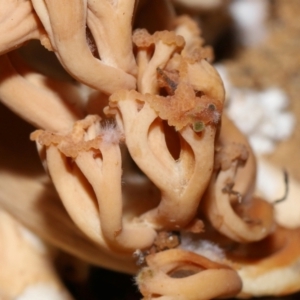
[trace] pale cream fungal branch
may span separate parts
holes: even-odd
[[[96,16],[88,13],[88,5],[87,1],[80,0],[72,1],[67,0],[56,2],[46,0],[44,1],[33,0],[33,5],[36,12],[42,22],[51,42],[53,50],[64,67],[75,79],[89,86],[105,93],[109,94],[121,88],[135,88],[136,80],[134,76],[128,73],[128,64],[115,66],[106,56],[105,62],[95,57],[90,49],[86,34],[86,27],[88,23],[88,18]],[[102,42],[103,47],[102,52],[110,52],[111,48],[111,42],[104,46]],[[99,4],[98,8],[94,3],[91,9],[100,12],[105,6]],[[123,29],[128,36],[128,31],[131,32],[131,27],[127,25]],[[107,18],[101,18],[104,27],[108,26],[107,22]],[[112,62],[119,55],[113,51],[112,53]],[[127,46],[120,42],[119,47],[127,47],[126,54],[129,50],[127,41]],[[128,59],[132,67],[132,56],[124,58],[124,60]],[[121,11],[124,11],[126,4],[123,3],[120,7]],[[127,11],[129,20],[133,12]],[[115,30],[120,31],[119,26]],[[101,54],[101,48],[98,52]],[[110,11],[115,12],[112,8]],[[98,34],[96,38],[100,38]],[[126,70],[122,70],[123,66]]]
[[[122,170],[121,152],[119,144],[122,139],[122,134],[115,125],[101,126],[98,117],[89,115],[86,119],[76,122],[72,131],[66,136],[59,135],[49,132],[36,131],[32,136],[39,144],[46,146],[46,157],[48,170],[65,206],[74,220],[87,235],[105,249],[111,248],[120,251],[128,252],[149,247],[153,242],[156,234],[153,229],[130,220],[123,220],[123,201],[121,184]],[[82,215],[82,211],[78,208],[84,204],[84,210],[89,209],[90,216],[85,220]],[[74,206],[74,202],[79,204]]]
[[[131,42],[132,30],[133,14],[135,6],[135,0],[117,0],[111,1],[107,0],[103,1],[98,1],[88,0],[87,3],[88,10],[87,11],[87,24],[93,36],[101,61],[107,65],[122,69],[124,71],[135,76],[137,72],[137,68],[132,49],[132,40]]]
[[[28,147],[29,144],[27,132],[23,129],[30,127],[13,115],[2,108],[0,112],[2,120],[7,124],[10,122],[21,126],[16,126],[12,127],[9,133],[5,130],[0,131],[1,138],[0,153],[0,202],[1,208],[10,214],[15,219],[33,232],[53,247],[60,249],[90,264],[101,266],[112,270],[129,273],[133,273],[137,269],[130,255],[126,256],[118,254],[114,252],[103,249],[83,232],[82,227],[78,226],[71,218],[69,213],[65,208],[50,179],[41,167],[40,162],[33,149]],[[85,202],[72,203],[73,207],[79,211],[83,221],[91,219],[95,220],[89,205],[92,199],[88,197],[89,201]],[[11,134],[18,137],[22,142],[22,156],[19,155],[19,147],[9,147],[11,139]],[[75,187],[74,192],[67,195],[76,200],[78,190],[75,185],[69,185],[70,181],[66,180],[64,185],[69,186],[69,192],[73,192],[72,187]],[[2,237],[0,234],[1,246],[3,250]],[[12,199],[22,199],[19,201],[12,201]],[[15,274],[13,278],[19,278]],[[14,251],[11,255],[15,255]]]
[[[275,294],[299,290],[299,229],[289,230],[277,226],[274,216],[274,206],[255,195],[256,163],[254,155],[246,139],[223,114],[225,93],[223,83],[218,73],[210,63],[213,59],[212,49],[204,45],[198,25],[187,16],[175,18],[171,1],[157,0],[136,1],[132,0],[32,0],[0,1],[0,34],[0,97],[2,102],[17,114],[38,128],[30,137],[36,143],[46,174],[32,171],[32,160],[24,161],[26,172],[18,172],[20,159],[14,159],[15,154],[1,145],[0,194],[0,238],[8,246],[22,243],[4,223],[10,223],[10,219],[1,213],[4,209],[55,246],[63,249],[89,262],[106,268],[133,273],[137,270],[132,253],[138,258],[138,262],[148,264],[137,276],[137,282],[145,299],[176,300],[194,300],[268,294],[280,276],[276,269],[282,271],[290,281],[285,280],[273,290]],[[7,53],[31,39],[38,39],[49,51],[53,51],[63,67],[70,74],[69,81],[63,83],[36,72],[15,53]],[[48,267],[49,260],[39,260],[39,255],[32,271],[38,266],[46,267],[46,275],[60,286],[53,272]],[[299,221],[287,222],[285,214],[284,224],[298,227]],[[156,15],[159,24],[150,25],[149,20]],[[266,247],[262,255],[254,251],[258,246]],[[0,275],[0,298],[3,291],[2,282],[7,278]],[[257,278],[266,284],[266,289],[257,283]],[[18,281],[16,291],[23,289]],[[139,29],[138,24],[149,24]],[[210,1],[216,5],[220,1]],[[200,1],[204,5],[210,2]]]
[[[36,72],[22,61],[22,59],[15,53],[11,53],[0,57],[1,68],[0,69],[0,97],[1,101],[12,110],[30,123],[39,128],[48,129],[57,132],[66,132],[71,128],[74,121],[82,117],[83,113],[76,109],[72,104],[68,103],[68,96],[73,95],[73,100],[79,102],[81,98],[77,89],[74,85],[68,83],[60,84],[55,80]]]
[[[124,131],[126,139],[126,144],[133,159],[141,169],[161,191],[161,201],[158,207],[140,217],[158,228],[178,229],[187,226],[195,216],[200,201],[209,181],[213,167],[213,156],[216,131],[219,125],[223,104],[224,94],[222,82],[207,65],[195,62],[196,66],[191,66],[191,69],[203,68],[204,70],[197,72],[203,77],[210,77],[197,86],[200,92],[198,98],[192,84],[188,83],[189,73],[189,64],[179,58],[179,66],[171,62],[166,74],[172,73],[171,66],[179,67],[173,70],[175,75],[174,96],[163,96],[148,94],[144,95],[135,91],[121,91],[112,95],[110,99],[110,109],[106,109],[106,113],[115,113]],[[175,157],[166,140],[169,133],[164,127],[164,121],[177,130],[172,133],[178,140],[176,147],[178,157]]]
[[[221,297],[228,298],[237,294],[242,289],[242,282],[236,271],[223,264],[217,263],[197,254],[179,249],[172,249],[147,256],[146,260],[148,266],[142,269],[136,279],[141,291],[145,299],[193,300],[212,299]]]
[[[157,68],[163,69],[166,65],[169,60],[175,52],[180,52],[184,45],[184,39],[180,36],[176,36],[174,32],[165,31],[159,32],[155,32],[152,36],[144,29],[137,29],[133,34],[133,41],[137,48],[137,52],[136,56],[138,67],[138,89],[141,93],[146,94],[144,93],[156,94],[160,91],[157,82]]]
[[[252,159],[251,149],[241,133],[236,130],[231,137],[228,134],[232,129],[226,130],[226,127],[235,127],[224,117],[224,123],[221,131],[219,149],[217,149],[215,161],[215,170],[205,195],[202,208],[214,228],[231,239],[242,243],[249,242],[258,241],[268,236],[275,227],[274,210],[273,205],[258,197],[253,195],[253,183],[255,179],[253,171],[255,164]],[[250,156],[250,163],[246,162]]]
[[[41,23],[35,13],[30,0],[1,0],[0,3],[1,10],[0,11],[0,55],[13,50],[21,46],[29,40],[34,39],[39,39],[47,43],[48,38],[43,28]]]

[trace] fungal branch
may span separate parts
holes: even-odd
[[[224,117],[219,142],[219,147],[215,159],[215,170],[211,180],[203,202],[203,209],[211,223],[216,229],[226,236],[235,241],[240,242],[251,242],[260,240],[267,236],[274,228],[274,217],[273,206],[260,198],[253,195],[253,187],[255,163],[253,159],[253,154],[247,142],[243,136],[226,117]],[[233,135],[235,142],[231,141]]]
[[[139,31],[134,34],[134,40],[137,45],[137,53],[139,73],[138,79],[140,91],[120,91],[113,94],[110,98],[110,106],[106,110],[106,114],[116,114],[116,117],[124,131],[127,146],[131,156],[139,167],[158,188],[161,192],[161,201],[158,207],[140,217],[157,228],[172,229],[182,228],[189,224],[195,216],[199,202],[210,178],[213,167],[215,135],[218,127],[222,110],[224,95],[222,83],[216,72],[203,58],[196,60],[188,60],[181,56],[180,52],[183,48],[183,39],[170,32],[157,32],[151,36],[145,31]],[[177,136],[179,145],[179,157],[173,158],[171,148],[178,145],[168,145],[166,139],[170,130],[166,132],[164,126],[175,127],[173,134]],[[171,94],[165,96],[159,95],[163,88]],[[191,79],[194,72],[202,85]]]
[[[17,47],[19,47],[29,40],[34,39],[39,39],[43,40],[48,39],[39,20],[34,12],[33,7],[31,1],[27,0],[17,1],[11,1],[1,0],[0,3],[1,10],[0,11],[0,53],[1,55],[7,52],[11,51]]]
[[[48,77],[37,72],[26,64],[16,52],[0,56],[1,69],[0,67],[0,96],[3,103],[16,113],[33,125],[39,128],[48,129],[57,132],[67,132],[72,126],[75,121],[83,117],[83,113],[68,101],[71,94],[74,102],[81,103],[81,97],[78,89],[75,85],[66,82],[62,83],[57,80]]]
[[[70,74],[74,78],[83,83],[104,93],[109,94],[121,88],[135,88],[136,80],[132,74],[135,74],[135,63],[133,57],[130,39],[131,33],[131,23],[135,1],[120,1],[114,5],[114,1],[93,1],[75,0],[77,1],[64,0],[60,2],[32,0],[33,6],[43,25],[49,37],[51,43],[50,48],[57,56],[64,67]],[[92,39],[87,40],[86,33],[86,26],[89,26],[94,38],[98,42],[94,43]],[[90,46],[97,48],[91,51]],[[96,56],[100,56],[100,59],[94,56],[93,51]],[[118,42],[116,45],[115,38]]]
[[[290,230],[277,226],[272,205],[255,195],[256,160],[248,142],[223,112],[225,93],[221,78],[212,65],[213,55],[211,48],[204,46],[199,26],[187,16],[176,18],[169,1],[99,0],[36,0],[8,1],[0,0],[0,98],[3,103],[38,129],[31,136],[31,140],[36,142],[40,158],[53,186],[26,175],[17,176],[1,172],[0,218],[2,209],[8,210],[44,237],[49,237],[50,242],[103,267],[134,273],[137,269],[131,254],[135,253],[139,261],[147,264],[137,276],[137,282],[145,299],[192,300],[231,297],[235,295],[260,295],[251,273],[273,263],[289,274],[290,267],[296,270],[299,263],[299,229]],[[46,48],[54,53],[70,76],[70,82],[62,82],[39,73],[25,63],[16,52],[6,53],[30,39],[39,39]],[[168,14],[160,24],[169,24],[160,30],[150,33],[150,28],[133,29],[133,17],[145,8],[155,8],[148,15],[153,16],[161,5]],[[280,286],[276,294],[300,290],[299,271],[296,278]],[[102,116],[88,113],[88,102],[95,93],[99,95],[97,112],[105,106]],[[41,225],[44,215],[50,220],[57,220],[67,228],[62,234],[58,226],[50,229]],[[18,198],[9,188],[18,186],[26,195],[17,204],[10,198]],[[263,257],[250,254],[258,244],[270,249]],[[42,189],[46,205],[41,209],[36,203]],[[75,252],[65,240],[80,244]],[[22,19],[23,32],[14,21]],[[292,254],[289,260],[282,258],[289,250]],[[273,278],[274,273],[267,272],[266,278]],[[128,165],[135,166],[126,174]],[[203,249],[201,241],[210,246]],[[7,29],[12,32],[11,38],[7,34]],[[136,186],[144,188],[141,193]],[[29,221],[23,215],[32,217]]]
[[[184,251],[179,249],[174,249],[148,256],[147,261],[148,267],[144,268],[139,274],[136,281],[139,285],[142,293],[145,297],[144,299],[174,299],[178,300],[183,299],[191,300],[202,299],[213,299],[221,295],[226,298],[233,296],[240,291],[242,284],[241,280],[235,271],[226,265],[214,262],[204,257],[191,252]],[[210,283],[218,281],[217,285]]]
[[[123,207],[121,183],[122,167],[121,154],[119,144],[122,139],[122,133],[112,125],[101,126],[99,116],[89,116],[84,119],[75,123],[72,131],[66,135],[55,134],[45,131],[37,131],[30,137],[44,147],[45,159],[49,173],[60,196],[66,208],[73,219],[86,235],[98,244],[103,250],[112,248],[116,251],[123,251],[132,252],[136,249],[143,249],[151,246],[156,235],[155,231],[140,224],[129,223],[128,220],[123,220]]]

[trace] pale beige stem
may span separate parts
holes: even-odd
[[[43,33],[42,34],[43,29],[34,11],[30,0],[1,0],[0,3],[1,10],[0,11],[0,55],[10,51],[21,46],[27,41],[33,39],[42,39]]]
[[[246,203],[242,201],[239,203],[236,195],[233,195],[229,192],[224,190],[229,183],[234,182],[236,172],[237,162],[235,162],[228,170],[222,171],[214,175],[209,186],[206,194],[203,208],[207,217],[213,226],[220,232],[231,239],[243,243],[248,242],[259,241],[268,235],[274,227],[274,215],[273,206],[260,198],[254,197]]]
[[[95,197],[92,190],[84,176],[82,175],[80,170],[76,165],[71,163],[55,146],[51,146],[46,150],[47,164],[51,178],[66,209],[73,220],[84,233],[95,242],[105,248],[105,242],[102,237],[100,220],[98,216],[99,214]]]
[[[1,66],[0,71],[0,97],[2,102],[12,110],[30,123],[39,128],[49,129],[55,132],[64,132],[70,129],[75,120],[80,116],[61,98],[58,92],[54,92],[48,85],[47,78],[38,74],[33,83],[32,78],[28,79],[26,77],[30,75],[34,75],[33,71],[28,71],[22,76],[13,64],[9,55],[0,56],[0,62]]]
[[[161,122],[157,115],[144,100],[142,95],[136,92],[128,92],[122,91],[112,96],[111,103],[112,106],[117,105],[119,109],[126,138],[126,144],[132,157],[141,169],[154,184],[158,187],[161,192],[161,202],[158,207],[142,216],[142,219],[146,220],[159,228],[161,227],[165,228],[176,229],[184,227],[192,220],[195,215],[202,195],[208,183],[213,167],[214,148],[215,128],[210,126],[205,129],[202,134],[198,135],[188,126],[179,132],[182,144],[179,158],[175,160],[170,153],[165,140],[165,133],[162,127]]]
[[[201,136],[197,136],[190,128],[186,128],[181,131],[182,136],[189,147],[182,147],[181,154],[172,172],[177,175],[175,183],[171,175],[168,176],[169,181],[167,186],[161,188],[161,201],[158,207],[142,216],[144,218],[156,224],[161,224],[166,228],[181,228],[187,225],[195,217],[200,201],[209,181],[213,167],[213,151],[214,145],[215,129],[208,126]],[[151,171],[149,169],[143,170],[146,174]],[[191,158],[193,156],[193,162]]]
[[[73,115],[74,120],[82,119],[86,113],[85,108],[85,102],[86,100],[82,90],[84,86],[75,82],[71,82],[67,80],[63,80],[63,81],[49,75],[36,70],[28,64],[22,56],[16,51],[9,53],[9,57],[13,66],[19,74],[21,76],[26,80],[37,88],[43,90],[49,94],[49,96],[55,97],[61,100],[62,104],[60,105],[66,109],[68,109],[70,115]],[[87,87],[84,88],[88,89]]]
[[[136,272],[136,267],[131,256],[123,256],[106,250],[86,237],[70,217],[63,206],[55,190],[48,177],[40,169],[35,167],[36,163],[32,156],[20,157],[13,156],[14,151],[4,149],[0,148],[1,167],[0,174],[0,207],[7,211],[24,225],[51,244],[87,262],[110,269],[123,272],[132,273]],[[85,222],[94,216],[89,209],[89,206],[84,202],[82,207],[80,205],[77,210],[79,216],[83,216]],[[70,204],[74,209],[82,202],[75,203],[70,200]],[[71,200],[76,200],[79,195],[75,194]],[[72,191],[73,186],[69,185],[70,191]],[[20,165],[25,168],[20,170]],[[102,235],[97,235],[98,240]],[[71,182],[67,181],[64,183],[68,184]]]
[[[144,249],[151,246],[156,235],[154,230],[142,224],[135,224],[122,221],[123,217],[123,210],[121,180],[122,171],[121,166],[121,154],[118,144],[107,144],[103,143],[100,147],[102,158],[101,162],[97,162],[93,157],[93,153],[89,152],[80,153],[75,160],[77,164],[85,176],[92,186],[95,192],[99,206],[99,215],[101,224],[101,228],[103,236],[112,247],[125,251],[133,251],[137,249]]]
[[[38,131],[31,137],[46,148],[46,157],[47,167],[58,192],[70,216],[84,233],[102,248],[107,250],[111,248],[115,250],[130,253],[137,249],[144,249],[150,247],[154,240],[156,233],[153,229],[142,224],[134,224],[132,218],[123,220],[123,199],[121,183],[122,173],[122,166],[120,146],[120,135],[117,128],[111,127],[101,127],[98,116],[89,116],[83,120],[76,122],[71,132],[64,136],[46,132]]]
[[[230,162],[230,167],[226,170],[216,170],[206,194],[203,208],[209,219],[215,228],[223,234],[238,242],[249,242],[259,240],[267,236],[274,225],[273,206],[267,203],[261,199],[253,196],[256,174],[256,163],[254,155],[248,141],[224,113],[223,115],[221,132],[219,138],[219,147],[225,147],[229,145],[237,145],[241,146],[247,151],[248,155],[247,162],[243,165],[237,160]]]
[[[94,57],[89,47],[86,39],[87,5],[86,1],[82,0],[70,1],[72,0],[54,1],[56,2],[46,0],[45,5],[41,2],[34,1],[34,6],[46,29],[55,52],[66,70],[77,80],[105,93],[110,94],[119,89],[123,88],[134,89],[136,82],[135,78],[124,71],[120,69],[113,67],[107,65],[100,60]],[[48,15],[44,14],[46,8]]]
[[[137,71],[136,63],[133,55],[131,38],[132,34],[132,22],[135,0],[103,1],[96,1],[88,0],[87,4],[88,8],[87,15],[87,24],[93,36],[102,62],[105,64],[122,70],[129,74],[136,75]]]
[[[240,144],[245,146],[248,152],[248,157],[246,162],[244,166],[240,166],[237,171],[235,178],[234,190],[238,192],[242,196],[243,201],[247,202],[249,198],[251,198],[255,189],[257,168],[256,163],[256,158],[250,145],[247,139],[227,116],[225,112],[222,117],[222,125],[219,140],[222,145],[230,144],[231,143]]]
[[[241,289],[242,283],[239,277],[235,271],[224,265],[212,261],[194,253],[185,251],[178,249],[174,249],[147,256],[147,263],[149,267],[142,269],[137,278],[137,282],[145,299],[149,298],[154,299],[192,300],[211,299],[218,297],[228,297],[236,295]]]
[[[149,93],[154,95],[158,93],[157,74],[157,68],[164,69],[168,61],[177,48],[178,46],[175,44],[167,44],[160,40],[155,44],[155,50],[153,55],[146,68],[141,68],[139,73],[138,80],[138,90],[143,94]]]
[[[127,100],[125,99],[119,102],[119,106],[122,113],[123,122],[126,138],[126,144],[132,157],[142,170],[148,170],[147,175],[152,182],[160,189],[166,188],[167,189],[172,189],[173,185],[168,178],[168,177],[177,175],[172,172],[175,166],[175,162],[171,155],[165,155],[164,152],[168,152],[166,145],[161,149],[160,156],[154,155],[150,147],[148,140],[148,133],[151,125],[157,117],[156,113],[151,109],[148,103],[144,103],[142,109],[138,112],[138,104],[135,103],[135,99],[131,99]]]
[[[154,35],[150,35],[146,30],[136,30],[133,36],[133,40],[137,47],[138,51],[137,55],[138,71],[138,91],[144,94],[149,93],[154,95],[158,93],[159,89],[157,81],[157,68],[164,69],[170,59],[175,52],[181,50],[184,45],[184,41],[182,37],[176,35],[172,32],[164,31],[160,32],[156,32]],[[151,48],[154,47],[154,50]]]

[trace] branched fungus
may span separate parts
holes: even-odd
[[[0,1],[0,101],[36,129],[29,138],[36,143],[42,169],[23,139],[21,126],[12,126],[11,133],[1,132],[0,161],[0,261],[5,272],[0,271],[0,297],[17,299],[34,285],[44,282],[62,295],[60,299],[71,299],[62,284],[53,266],[53,258],[32,248],[20,233],[24,225],[52,246],[68,252],[89,263],[118,271],[137,274],[136,281],[145,299],[188,300],[286,294],[300,290],[300,272],[299,209],[292,213],[293,218],[289,221],[289,212],[298,202],[299,185],[293,181],[286,203],[267,202],[263,197],[279,199],[277,188],[257,194],[256,185],[257,162],[247,139],[227,117],[223,81],[212,64],[214,56],[212,48],[205,45],[198,24],[186,15],[177,17],[170,1],[98,0],[22,0]],[[37,71],[18,49],[31,39],[37,39],[57,60],[65,70],[65,81]],[[199,1],[200,10],[220,5],[220,1]],[[14,260],[11,255],[5,256],[13,247],[21,249]],[[195,6],[194,1],[173,1],[182,6]],[[12,279],[21,272],[23,277],[17,282]],[[10,281],[15,285],[13,289],[7,286]],[[22,155],[18,157],[18,149],[22,149]]]

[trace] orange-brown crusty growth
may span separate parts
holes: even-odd
[[[148,33],[146,29],[138,29],[134,31],[133,36],[133,41],[135,45],[139,48],[147,48],[159,42],[161,42],[167,45],[172,45],[172,44],[179,48],[179,49],[184,47],[185,43],[185,42],[182,36],[177,36],[174,32],[170,31],[160,31],[156,32],[152,35]]]
[[[162,90],[156,95],[146,94],[145,99],[156,112],[161,119],[166,120],[170,126],[174,126],[176,130],[180,130],[186,126],[191,125],[195,132],[200,132],[208,125],[217,125],[220,120],[223,107],[224,95],[224,88],[221,80],[215,69],[202,57],[197,60],[197,58],[186,57],[183,50],[181,54],[174,54],[164,68],[157,67],[156,74],[157,86]],[[163,94],[163,90],[167,91],[167,96],[158,94]]]
[[[143,94],[148,93],[153,94],[157,94],[159,91],[157,83],[157,68],[163,69],[174,54],[181,52],[185,45],[183,37],[177,35],[173,32],[165,31],[155,32],[152,36],[145,29],[138,29],[133,34],[133,42],[136,47],[136,57],[138,68],[138,91]]]
[[[89,115],[86,119],[76,122],[73,127],[73,131],[67,135],[57,134],[49,131],[37,130],[32,133],[30,138],[36,141],[40,144],[48,147],[52,145],[56,146],[63,154],[69,157],[76,158],[80,151],[88,151],[93,149],[96,150],[99,148],[99,144],[103,139],[103,135],[99,134],[94,139],[86,140],[83,139],[84,134],[86,129],[94,123],[100,121],[100,117],[93,115]]]
[[[220,120],[222,109],[222,104],[219,100],[212,99],[204,95],[197,97],[193,88],[189,83],[182,82],[178,84],[174,94],[166,97],[147,94],[145,98],[150,105],[158,114],[161,119],[167,120],[169,125],[174,127],[179,130],[188,125],[192,125],[195,132],[202,131],[206,125],[217,125]]]

